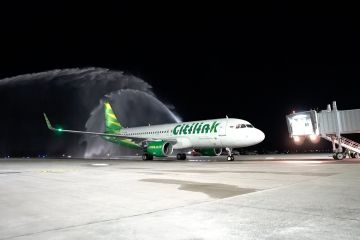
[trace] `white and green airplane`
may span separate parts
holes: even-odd
[[[257,144],[263,141],[265,136],[261,130],[257,129],[247,121],[233,118],[227,118],[178,123],[165,124],[130,128],[124,128],[117,119],[109,102],[104,102],[105,122],[105,133],[70,130],[66,130],[61,128],[54,128],[44,112],[44,115],[48,128],[53,131],[83,134],[97,135],[108,141],[131,148],[143,150],[142,160],[151,160],[155,157],[166,157],[172,154],[174,149],[182,151],[192,149],[205,156],[217,156],[221,154],[224,147],[228,153],[227,161],[233,161],[232,148],[238,148],[245,147]],[[177,153],[177,160],[186,160],[186,153]]]

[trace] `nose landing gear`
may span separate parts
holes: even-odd
[[[227,161],[234,161],[234,156],[232,154],[232,149],[230,148],[226,148],[227,153],[228,151]]]

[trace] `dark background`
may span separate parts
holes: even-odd
[[[108,1],[100,1],[96,3],[68,3],[52,1],[47,3],[17,2],[1,7],[0,79],[16,75],[55,69],[93,66],[125,71],[149,82],[160,99],[172,103],[184,121],[214,118],[227,116],[246,119],[265,132],[266,140],[257,148],[270,149],[294,149],[287,132],[285,115],[294,110],[325,109],[327,104],[336,100],[340,109],[359,108],[359,25],[354,6],[306,3],[295,5],[285,3],[269,4],[241,2],[230,4],[222,1],[211,3],[197,3],[178,1],[169,3]],[[317,147],[330,149],[330,144],[324,142]],[[305,144],[303,148],[315,148]]]

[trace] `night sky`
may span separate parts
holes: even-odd
[[[340,109],[359,108],[360,65],[359,56],[359,25],[351,6],[302,5],[246,3],[229,4],[223,3],[185,3],[181,1],[163,4],[115,1],[117,2],[100,1],[96,4],[90,3],[76,5],[51,1],[51,3],[21,3],[1,7],[0,79],[22,74],[67,68],[99,67],[122,71],[140,78],[149,83],[160,100],[174,105],[177,113],[186,121],[223,117],[227,116],[246,119],[265,132],[266,140],[257,148],[274,149],[294,148],[289,140],[284,116],[294,110],[325,109],[327,104],[336,100]],[[32,90],[23,94],[36,94],[35,86]],[[330,144],[324,142],[322,147],[330,148]],[[37,144],[37,150],[41,150],[41,146]],[[43,106],[48,110],[52,106]],[[34,126],[40,129],[44,125]],[[60,99],[66,101],[66,96]],[[54,120],[68,120],[59,118]],[[26,116],[21,120],[26,121]]]

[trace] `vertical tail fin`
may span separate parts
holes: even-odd
[[[122,128],[123,128],[120,123],[117,119],[116,115],[115,115],[109,102],[105,102],[104,105],[105,124],[105,132],[108,133],[119,133]]]

